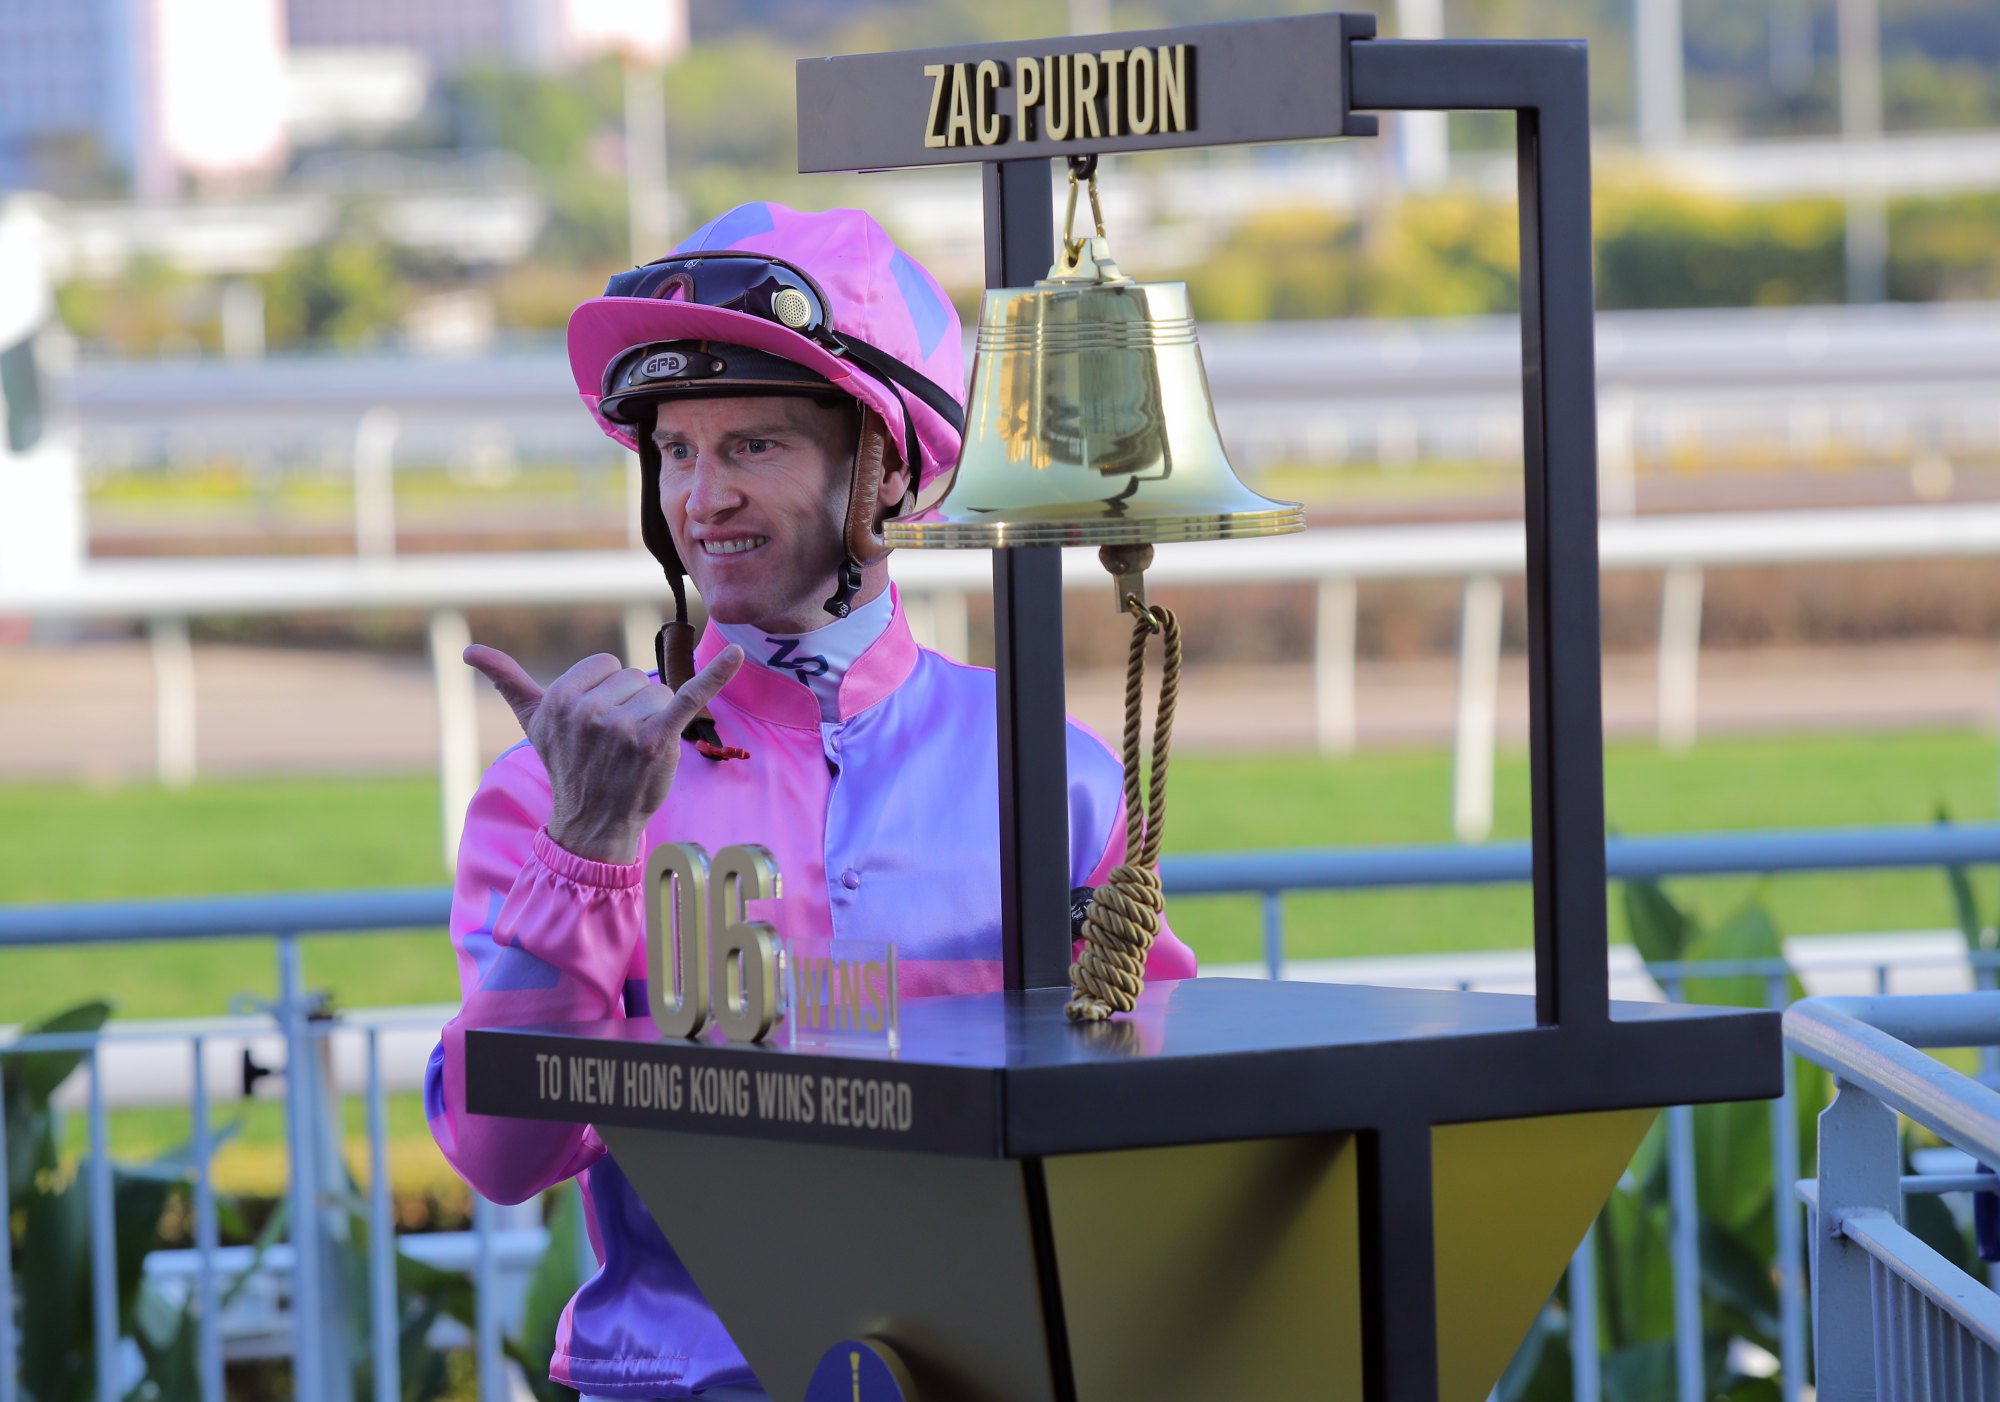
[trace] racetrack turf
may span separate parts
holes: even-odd
[[[209,781],[186,792],[31,785],[0,788],[0,904],[442,883],[435,781],[425,776]],[[1629,833],[1929,822],[1942,804],[1960,821],[1994,819],[2000,752],[1992,738],[1962,731],[1886,735],[1720,738],[1675,758],[1645,744],[1617,744],[1607,751],[1607,806],[1614,828]],[[1171,776],[1166,843],[1170,852],[1449,841],[1450,754],[1428,749],[1370,752],[1340,761],[1309,754],[1176,757]],[[274,961],[267,942],[237,941],[146,947],[8,951],[0,984],[0,1023],[31,1019],[93,996],[110,996],[126,1016],[179,1016],[223,1011],[233,993],[271,993]],[[1289,953],[1298,958],[1525,946],[1530,906],[1523,886],[1291,896],[1286,902]],[[1784,877],[1769,882],[1766,895],[1787,934],[1940,927],[1953,920],[1941,874],[1925,872]],[[453,1001],[458,996],[448,946],[440,931],[315,939],[307,952],[308,981],[347,1007]],[[1169,919],[1207,962],[1257,959],[1262,927],[1252,898],[1176,901]],[[1503,753],[1496,778],[1496,839],[1527,834],[1527,757]],[[1676,884],[1702,911],[1721,913],[1757,884],[1734,878]],[[1991,919],[1999,886],[1986,874],[1979,887]]]

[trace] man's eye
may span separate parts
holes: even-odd
[[[676,443],[662,446],[662,454],[665,459],[673,461],[688,461],[693,455],[686,444]]]
[[[743,450],[750,454],[761,454],[770,451],[773,445],[771,440],[759,439],[751,439],[743,441]]]

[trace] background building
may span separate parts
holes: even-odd
[[[0,50],[0,182],[31,185],[44,156],[89,152],[106,183],[125,184],[144,198],[168,197],[190,180],[214,187],[262,180],[281,168],[287,150],[283,127],[284,15],[275,0],[0,0],[0,30],[8,35]]]
[[[687,48],[688,28],[685,0],[464,0],[287,0],[286,8],[292,43],[299,47],[394,44],[415,49],[441,71],[448,72],[470,61],[493,60],[524,68],[557,69],[610,52],[621,52],[648,64],[666,62]]]

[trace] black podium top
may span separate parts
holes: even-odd
[[[1071,1025],[1061,1012],[1068,990],[1051,989],[913,1000],[902,1007],[902,1050],[811,1050],[662,1040],[648,1019],[472,1030],[466,1040],[469,1109],[478,1113],[985,1157],[1011,1157],[1768,1097],[1782,1090],[1778,1013],[1649,1003],[1614,1003],[1608,1024],[1538,1028],[1532,996],[1205,978],[1149,985],[1136,1012],[1111,1024]]]

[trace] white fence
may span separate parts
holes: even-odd
[[[472,721],[476,678],[458,659],[469,635],[463,611],[486,606],[620,606],[626,611],[627,656],[646,663],[667,591],[655,562],[637,551],[99,562],[61,586],[0,588],[0,614],[39,620],[137,620],[149,629],[154,667],[157,772],[164,783],[185,784],[194,775],[194,666],[187,625],[189,618],[399,609],[426,612],[440,725],[439,755],[448,861],[482,762]],[[1455,736],[1454,821],[1461,840],[1480,841],[1490,829],[1498,679],[1500,580],[1523,570],[1525,542],[1518,522],[1321,529],[1283,538],[1161,547],[1152,577],[1160,586],[1311,583],[1318,589],[1313,672],[1317,735],[1324,751],[1342,753],[1355,743],[1357,589],[1363,581],[1443,577],[1463,581]],[[1606,518],[1599,533],[1605,571],[1660,571],[1665,577],[1658,640],[1659,734],[1663,745],[1685,746],[1695,735],[1704,570],[1713,567],[2000,556],[2000,505],[1968,504],[1930,507]],[[990,592],[990,563],[984,552],[901,552],[894,570],[920,636],[949,652],[964,652],[970,598]],[[1063,560],[1065,587],[1102,590],[1106,577],[1089,552],[1072,551]]]

